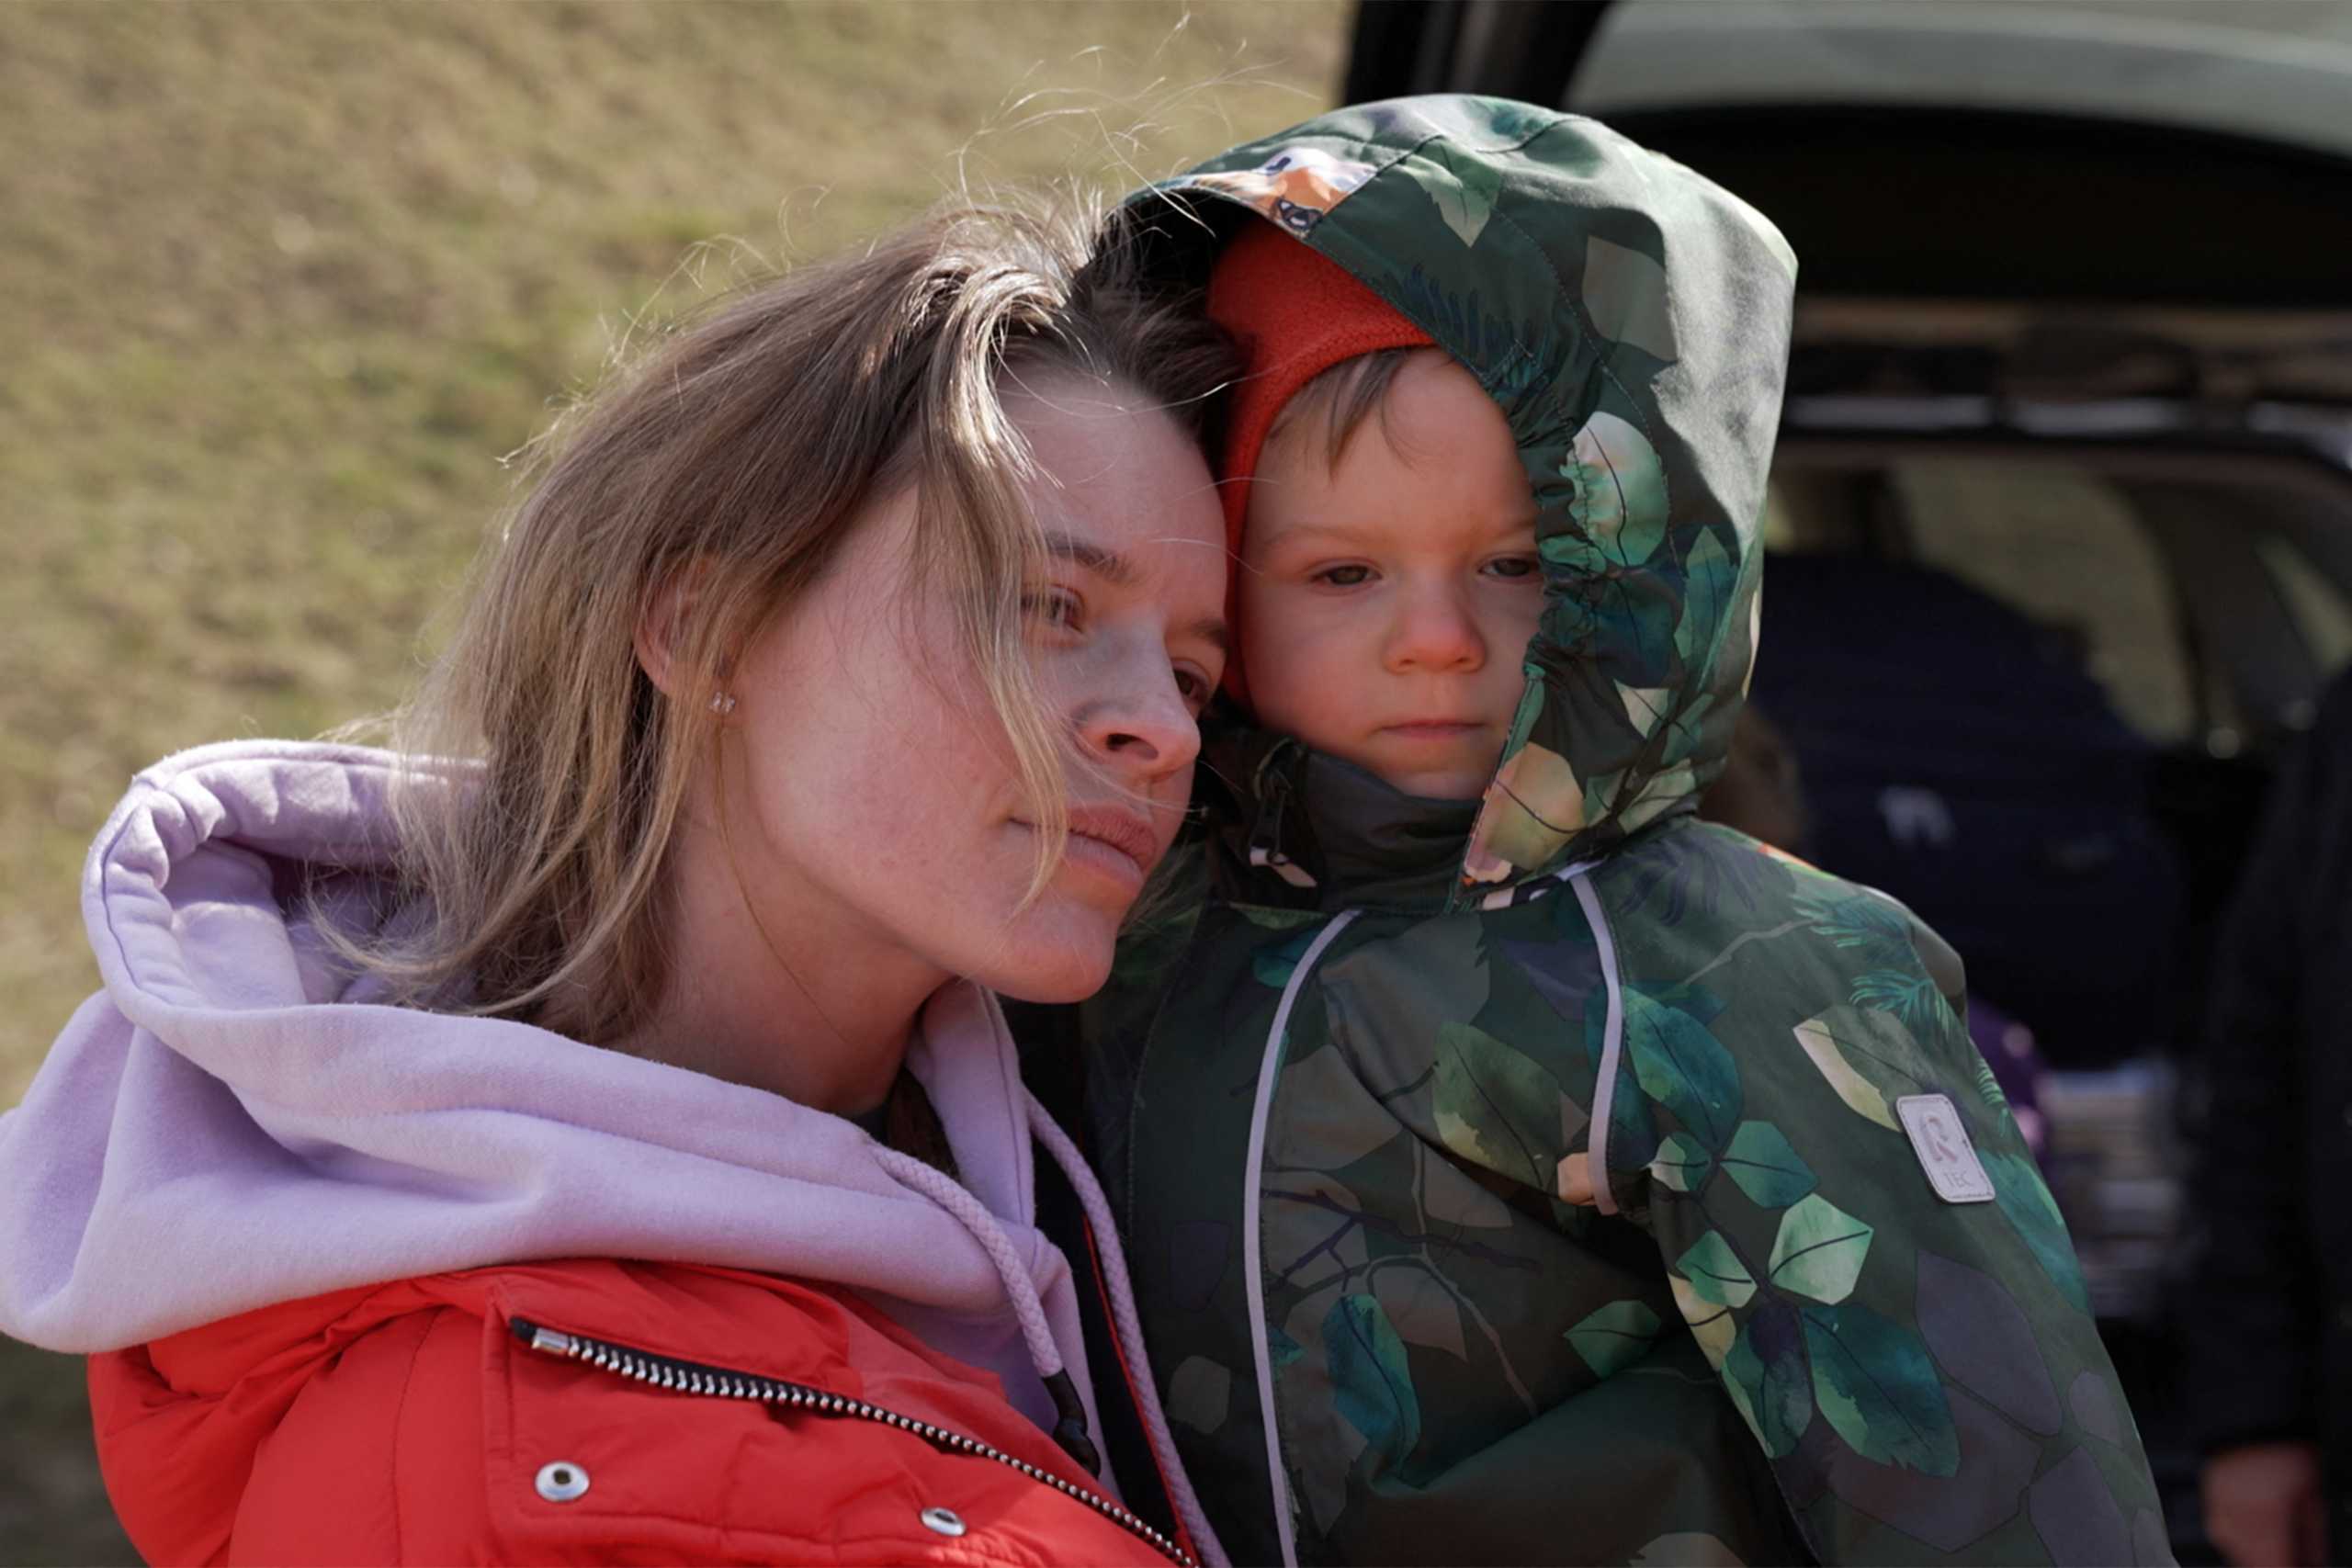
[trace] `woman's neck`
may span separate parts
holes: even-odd
[[[737,864],[710,815],[695,810],[681,827],[669,867],[668,969],[662,997],[615,1048],[777,1094],[812,1108],[845,1116],[864,1113],[881,1104],[903,1061],[922,1005],[950,977],[935,966],[870,931],[837,908],[821,908],[787,867]]]

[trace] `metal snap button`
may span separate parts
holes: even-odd
[[[967,1528],[958,1515],[949,1509],[935,1506],[923,1509],[920,1516],[921,1522],[931,1530],[946,1537],[955,1538],[965,1535]]]
[[[561,1503],[577,1499],[590,1489],[590,1476],[583,1467],[569,1461],[554,1461],[542,1466],[537,1473],[535,1483],[538,1495],[547,1501]]]

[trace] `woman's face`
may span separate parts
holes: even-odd
[[[824,578],[749,648],[726,683],[737,699],[724,750],[729,825],[746,888],[776,942],[791,953],[812,919],[826,922],[821,953],[876,949],[1031,1001],[1078,1000],[1105,980],[1119,924],[1180,826],[1198,744],[1196,714],[1222,675],[1226,567],[1222,515],[1195,444],[1136,391],[1068,373],[1033,375],[1006,402],[1042,470],[1027,487],[1051,555],[1027,590],[1026,639],[1033,672],[1063,739],[1061,781],[1071,819],[1068,852],[1040,897],[1023,907],[1036,864],[1038,804],[1022,789],[1001,726],[978,676],[958,656],[952,603],[909,574],[916,497],[910,491],[872,504]]]

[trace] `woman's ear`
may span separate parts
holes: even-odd
[[[634,646],[637,660],[646,676],[665,697],[679,700],[692,675],[686,656],[703,585],[707,576],[707,563],[697,560],[673,572],[659,584],[646,604],[635,628]]]

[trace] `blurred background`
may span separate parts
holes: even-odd
[[[19,1098],[51,1035],[94,983],[74,894],[83,849],[132,771],[175,748],[235,735],[308,735],[394,701],[513,477],[502,462],[594,376],[623,334],[767,265],[823,254],[969,183],[1076,175],[1118,189],[1340,101],[1432,90],[1483,90],[1589,111],[1724,182],[1783,224],[1804,262],[1790,395],[1768,518],[1770,630],[1733,781],[1709,808],[1911,903],[1968,958],[1980,1043],[2011,1084],[2081,1248],[2096,1306],[2132,1393],[2184,1561],[2212,1561],[2196,1509],[2197,1438],[2174,1375],[2189,1295],[2184,1171],[2214,1057],[2203,1023],[2216,932],[2271,783],[2352,650],[2352,6],[2338,0],[1385,0],[1382,1],[603,5],[0,6],[0,1107]],[[128,1561],[91,1467],[77,1364],[0,1342],[0,1562]]]
[[[672,312],[766,265],[815,257],[910,216],[957,186],[1069,176],[1117,192],[1334,102],[1350,17],[1337,0],[1244,4],[616,4],[0,6],[0,1108],[18,1100],[51,1039],[96,980],[80,929],[78,872],[87,843],[136,769],[179,747],[240,735],[305,736],[390,705],[417,672],[430,628],[511,488],[510,455],[596,376],[631,323]],[[0,1344],[0,1562],[130,1562],[92,1461],[78,1361]]]

